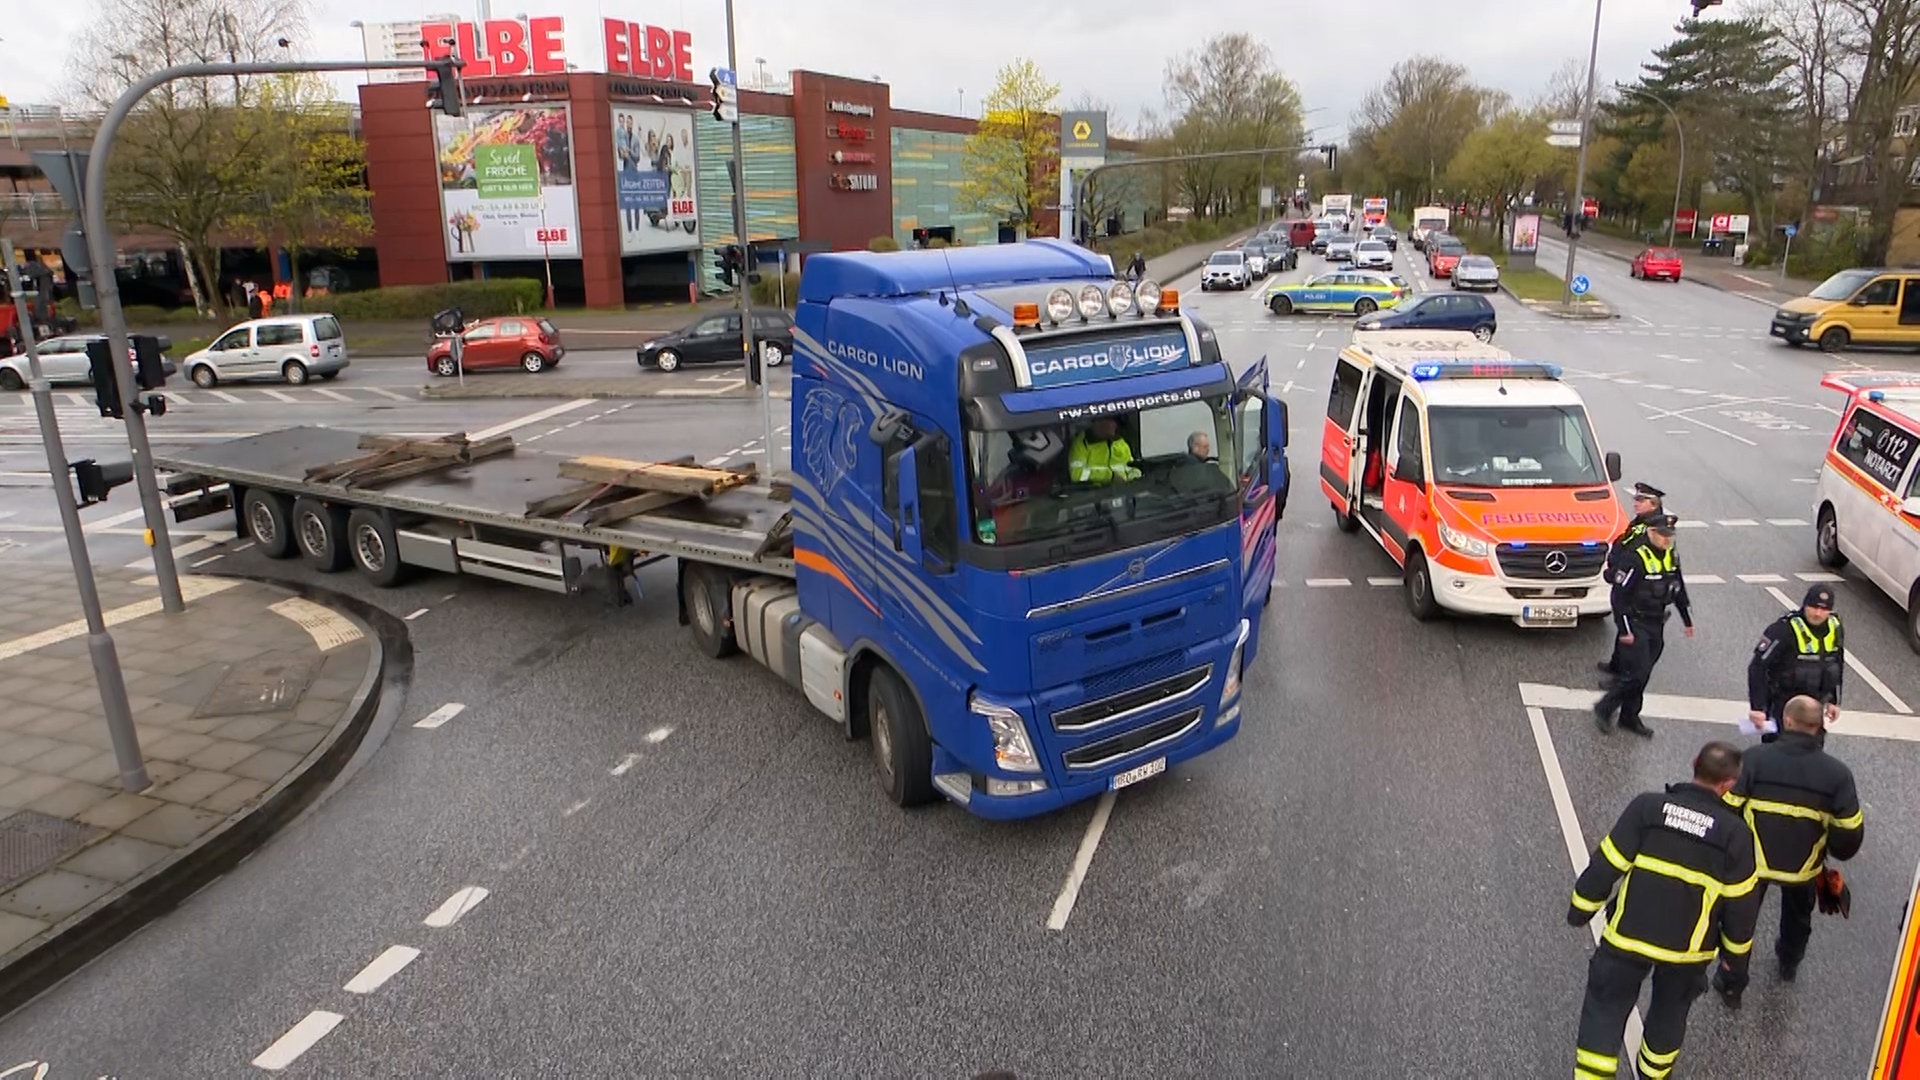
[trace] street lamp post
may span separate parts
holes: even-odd
[[[1669,224],[1668,247],[1674,246],[1678,211],[1680,207],[1684,190],[1686,147],[1683,128],[1677,114],[1667,102],[1660,97],[1638,88],[1624,87],[1623,92],[1641,97],[1659,104],[1673,120],[1679,144],[1676,190],[1672,213]]]
[[[1598,50],[1603,0],[1595,0],[1594,26],[1591,43],[1587,84],[1582,113],[1581,132],[1572,209],[1578,212],[1584,208],[1584,185],[1594,105]],[[1568,253],[1563,283],[1563,305],[1571,305],[1576,258],[1582,229],[1575,229],[1568,239]]]
[[[543,192],[539,198],[541,219],[540,238],[542,244],[545,273],[545,307],[551,311],[556,305],[550,253],[550,234],[547,217],[547,198]]]

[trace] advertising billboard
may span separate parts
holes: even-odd
[[[624,255],[690,250],[699,247],[696,181],[698,175],[694,137],[695,120],[692,112],[616,104],[612,109],[616,204],[620,223],[620,251]]]
[[[436,150],[441,182],[442,223],[449,261],[526,260],[546,257],[577,258],[580,254],[569,106],[561,102],[468,108],[460,119],[435,112]]]
[[[1540,227],[1540,215],[1536,213],[1517,214],[1513,220],[1509,251],[1516,254],[1524,254],[1537,253]]]

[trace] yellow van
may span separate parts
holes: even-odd
[[[1825,352],[1836,352],[1855,342],[1879,345],[1920,345],[1920,270],[1856,268],[1836,273],[1804,297],[1789,301],[1775,312],[1769,333],[1795,346],[1815,342]]]

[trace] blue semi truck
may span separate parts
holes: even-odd
[[[578,459],[520,448],[457,461],[369,484],[338,479],[339,462],[395,442],[326,428],[293,428],[162,457],[179,519],[230,509],[267,556],[303,558],[324,571],[352,566],[382,585],[419,566],[572,592],[654,560],[676,561],[681,620],[709,656],[745,652],[785,678],[850,739],[869,738],[881,786],[901,806],[946,798],[986,818],[1030,817],[1155,775],[1231,739],[1239,727],[1242,674],[1257,652],[1288,487],[1285,404],[1267,394],[1264,360],[1236,377],[1211,330],[1181,310],[1175,291],[1117,280],[1109,258],[1054,240],[1007,245],[893,253],[822,253],[807,260],[794,323],[791,475],[777,478],[674,464]]]

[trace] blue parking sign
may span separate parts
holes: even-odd
[[[1571,282],[1571,290],[1574,295],[1585,295],[1590,289],[1590,280],[1584,275],[1576,275]]]
[[[1794,237],[1797,233],[1797,225],[1790,223],[1783,226],[1783,230],[1786,237],[1790,239]]]

